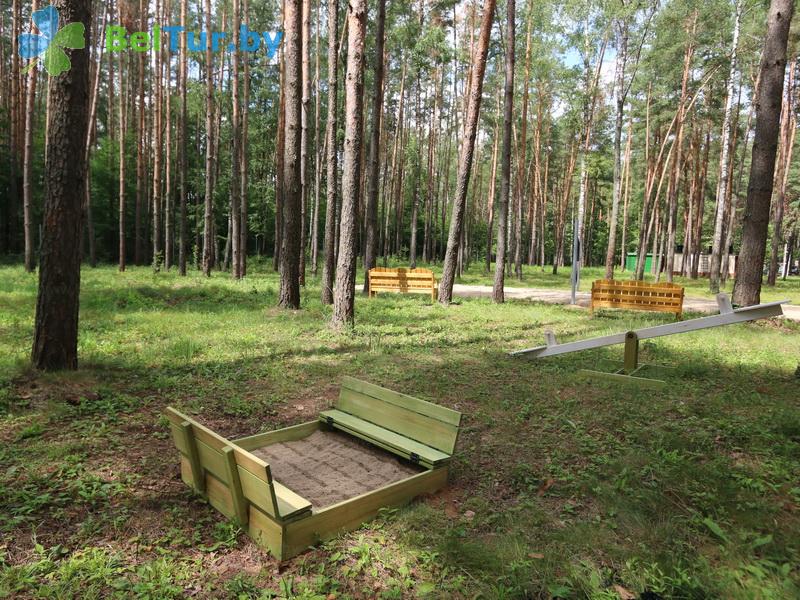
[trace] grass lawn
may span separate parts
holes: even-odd
[[[553,275],[551,265],[544,267],[523,265],[522,281],[514,277],[512,268],[511,276],[506,272],[506,287],[544,288],[570,290],[570,266],[560,268],[557,274]],[[766,302],[789,299],[795,304],[800,303],[800,276],[787,277],[786,281],[779,280],[774,287],[762,286],[761,301]],[[491,273],[486,274],[483,262],[472,262],[461,278],[457,283],[493,286],[494,265]],[[708,278],[693,279],[676,276],[673,282],[685,287],[687,296],[713,299],[714,295],[708,289],[709,282]],[[592,281],[605,278],[605,268],[601,267],[585,267],[581,269],[580,291],[590,292]],[[627,280],[632,276],[631,271],[621,271],[617,267],[615,274],[616,279]],[[419,263],[419,267],[432,269],[438,276],[441,276],[441,264],[429,265]],[[730,280],[720,290],[732,294],[734,280]],[[393,261],[387,266],[400,267],[408,266],[407,263]],[[648,273],[644,276],[646,281],[655,281],[655,276]],[[363,283],[363,274],[356,280]]]
[[[444,309],[423,296],[358,298],[356,331],[338,335],[326,327],[331,311],[319,302],[319,284],[309,277],[301,312],[276,309],[278,278],[263,265],[253,264],[246,280],[238,283],[219,273],[209,280],[192,273],[187,279],[138,267],[120,275],[113,267],[83,270],[79,372],[40,374],[28,369],[37,279],[18,267],[0,266],[0,597],[127,598],[231,597],[236,598],[634,598],[800,598],[800,397],[795,370],[800,360],[800,324],[774,320],[733,326],[644,342],[641,360],[673,366],[665,391],[653,392],[582,381],[575,372],[605,359],[622,359],[621,346],[531,362],[507,357],[506,351],[542,344],[544,328],[552,328],[562,341],[666,322],[671,317],[652,313],[588,312],[567,307],[514,301],[498,306],[473,298]],[[363,527],[280,565],[180,482],[176,456],[162,411],[170,403],[228,437],[244,436],[308,420],[333,401],[344,373],[461,410],[465,415],[448,489],[403,509],[388,511]],[[527,267],[523,286],[567,286],[568,270],[554,278]],[[797,277],[764,300],[799,293]],[[466,283],[488,281],[477,264]],[[587,268],[584,287],[601,272]]]

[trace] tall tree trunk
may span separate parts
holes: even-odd
[[[315,153],[315,164],[314,177],[315,175],[313,218],[311,229],[311,251],[312,273],[315,278],[318,274],[319,234],[319,221],[321,174],[321,164],[325,144],[321,144],[320,135],[321,88],[320,75],[320,31],[321,25],[320,0],[316,1],[316,15],[317,19],[315,31],[315,128],[314,133]]]
[[[488,275],[491,267],[492,252],[494,237],[495,199],[497,166],[499,139],[499,119],[496,119],[493,137],[493,146],[491,163],[489,193],[487,199],[487,233],[486,242],[485,271]],[[499,116],[500,96],[498,92],[497,101],[497,113]]]
[[[495,303],[504,303],[504,285],[508,220],[508,209],[510,190],[513,106],[515,53],[515,0],[507,0],[507,25],[506,29],[505,58],[504,108],[503,119],[503,140],[501,162],[501,183],[498,213],[497,253],[496,258],[492,297]]]
[[[488,48],[496,2],[495,0],[487,0],[485,4],[478,43],[473,59],[471,82],[469,88],[467,116],[460,154],[456,187],[447,246],[439,290],[439,302],[446,305],[451,302],[458,253],[464,225],[464,216],[466,209],[466,201],[479,117]],[[510,0],[512,14],[514,0]]]
[[[584,252],[583,244],[585,240],[584,232],[585,224],[585,210],[588,182],[587,157],[591,148],[591,141],[594,119],[597,91],[607,40],[603,40],[597,62],[593,79],[590,79],[590,67],[589,20],[587,15],[585,29],[585,40],[586,38],[584,65],[586,85],[586,103],[584,107],[584,140],[581,155],[578,199],[577,204],[577,231],[573,231],[573,236],[577,236],[578,244],[573,243],[573,253],[571,269],[572,290],[577,290],[579,286],[581,265],[582,265]]]
[[[282,244],[283,218],[284,181],[285,137],[285,121],[286,117],[285,108],[286,101],[285,86],[285,54],[281,53],[280,57],[279,78],[280,89],[278,113],[278,129],[276,142],[275,161],[276,165],[275,202],[274,242],[273,251],[273,269],[278,272],[280,268],[280,256]],[[286,15],[284,10],[282,14]]]
[[[298,271],[299,285],[305,286],[305,272],[307,237],[307,211],[310,179],[308,172],[309,161],[308,154],[309,143],[308,139],[310,100],[310,17],[311,7],[310,0],[302,0],[302,42],[301,46],[302,78],[301,136],[301,147],[300,151],[301,157],[301,203],[300,250]]]
[[[712,253],[710,263],[709,286],[711,292],[717,294],[720,288],[720,274],[723,239],[723,231],[725,212],[725,200],[727,195],[730,172],[730,156],[731,119],[737,62],[738,43],[743,5],[742,0],[736,0],[735,16],[731,57],[731,62],[728,80],[726,100],[724,112],[721,145],[720,172],[718,185],[715,211]]]
[[[119,258],[118,267],[120,272],[124,272],[126,268],[126,222],[125,218],[126,208],[126,171],[125,167],[126,157],[125,149],[126,139],[126,98],[124,82],[124,62],[122,56],[120,56],[118,73],[119,77],[118,103],[119,125],[118,133],[119,137],[119,187],[118,210],[118,227],[119,243],[118,252]]]
[[[163,252],[161,242],[161,221],[162,215],[161,211],[162,159],[163,144],[162,133],[162,91],[161,69],[162,57],[161,52],[155,50],[155,69],[153,73],[154,85],[153,99],[154,111],[152,122],[153,131],[152,135],[153,147],[152,154],[153,158],[152,181],[152,265],[155,272],[159,271],[163,260]],[[155,19],[160,19],[161,11],[161,5],[160,0],[156,0]]]
[[[239,205],[240,211],[239,258],[239,276],[243,277],[247,274],[248,215],[249,155],[248,157],[249,145],[248,139],[249,131],[250,68],[250,53],[244,53],[244,78],[242,94],[242,109],[240,121],[241,141],[239,154],[240,164],[239,173],[234,175],[240,177],[240,196]],[[249,9],[248,0],[242,0],[241,10],[243,14],[242,18],[245,28],[249,31]]]
[[[23,161],[23,210],[24,232],[24,267],[27,272],[34,272],[34,230],[32,212],[32,158],[35,99],[36,91],[36,84],[38,73],[38,68],[34,67],[28,72],[25,108],[24,152]],[[38,10],[38,0],[33,0],[31,12]]]
[[[338,65],[338,0],[328,0],[328,98],[326,132],[326,213],[324,237],[324,248],[325,258],[322,276],[321,293],[323,304],[333,304],[333,289],[335,273],[335,259],[337,176],[337,143],[336,139],[337,127]]]
[[[334,295],[332,326],[338,329],[354,325],[354,305],[357,250],[356,246],[357,226],[357,215],[361,166],[361,154],[363,119],[364,51],[367,10],[367,0],[350,0],[347,10],[348,44],[347,51],[347,66],[345,80],[345,135],[342,177],[342,209],[340,223],[340,235]]]
[[[20,102],[21,92],[19,45],[18,39],[21,32],[21,9],[19,0],[12,0],[11,13],[12,24],[11,39],[11,98],[9,104],[10,119],[9,126],[9,158],[10,162],[9,177],[9,196],[7,202],[6,236],[7,248],[10,252],[17,252],[15,247],[19,193],[18,185],[19,127],[22,107]]]
[[[617,44],[615,88],[615,103],[616,109],[614,135],[614,162],[612,200],[611,213],[609,219],[609,230],[608,243],[605,262],[605,279],[609,280],[613,279],[618,214],[620,199],[622,192],[622,178],[621,139],[624,115],[624,106],[626,98],[625,70],[627,61],[629,31],[627,21],[622,18],[616,21],[617,37]]]
[[[302,61],[302,11],[299,0],[286,0],[284,14],[285,26],[284,49],[285,71],[285,123],[283,179],[282,238],[280,257],[280,288],[279,303],[281,307],[292,309],[300,309],[300,257],[302,250],[300,241],[301,219],[301,161]]]
[[[206,113],[205,125],[206,133],[205,182],[204,219],[203,240],[203,274],[209,278],[215,263],[216,246],[214,232],[213,192],[214,150],[214,87],[213,56],[210,42],[206,48],[205,57],[206,63],[205,67],[206,85],[206,103],[205,107]],[[211,31],[211,0],[205,0],[205,24],[207,33]]]
[[[92,212],[91,193],[91,165],[90,161],[91,151],[96,130],[97,100],[103,55],[104,46],[101,42],[99,46],[99,55],[93,62],[90,56],[90,77],[94,76],[90,91],[90,98],[89,121],[86,133],[85,157],[86,171],[86,185],[84,191],[84,218],[86,223],[89,252],[89,258],[90,266],[94,268],[97,264],[96,253],[96,242]],[[96,32],[105,31],[106,15],[104,11],[102,23]],[[102,41],[102,34],[98,34],[100,41]],[[89,33],[89,38],[93,38],[93,33]]]
[[[772,0],[767,19],[767,31],[760,69],[761,84],[756,97],[756,121],[749,182],[743,224],[742,244],[734,290],[734,302],[743,306],[759,304],[771,198],[773,189],[774,173],[786,63],[786,55],[789,29],[794,8],[794,0]]]
[[[240,80],[239,76],[240,64],[240,54],[239,50],[240,40],[241,7],[240,0],[232,0],[232,11],[233,43],[236,49],[232,53],[232,62],[231,75],[232,79],[231,148],[232,152],[231,159],[230,200],[230,236],[232,255],[232,278],[241,280],[241,210],[240,206],[241,166],[240,162],[241,136]]]
[[[178,151],[179,157],[180,220],[179,247],[179,272],[181,276],[185,276],[187,272],[188,230],[188,213],[187,208],[188,160],[187,153],[188,149],[187,138],[187,80],[188,76],[187,61],[187,44],[186,35],[180,35],[180,44],[179,89],[180,102]],[[180,24],[185,30],[186,24],[188,0],[180,0]]]
[[[624,156],[622,181],[623,189],[623,212],[620,249],[620,268],[624,272],[626,268],[626,239],[628,223],[628,214],[631,186],[630,166],[633,131],[633,121],[631,116],[629,121],[626,139],[625,156]]]
[[[52,79],[50,93],[52,114],[51,127],[48,133],[50,149],[45,169],[46,190],[45,194],[42,245],[32,358],[35,367],[48,370],[77,369],[77,350],[80,278],[80,247],[82,220],[82,209],[86,172],[85,153],[86,131],[88,126],[89,82],[89,55],[85,50],[67,50],[72,65],[69,70]],[[79,22],[87,29],[91,21],[91,9],[89,0],[56,0],[55,5],[64,24]]]
[[[694,37],[697,23],[697,10],[692,15],[691,25],[687,29],[687,45],[684,60],[684,69],[681,86],[681,94],[675,128],[675,139],[673,143],[674,149],[672,167],[668,189],[668,202],[667,229],[664,250],[666,261],[666,277],[668,283],[673,281],[675,245],[677,224],[677,211],[681,172],[683,165],[682,161],[683,155],[683,125],[688,110],[686,105],[688,90],[688,82],[695,45]]]
[[[515,252],[514,256],[515,274],[518,280],[522,280],[523,245],[522,240],[523,218],[523,200],[525,196],[527,156],[527,122],[530,75],[531,49],[531,40],[533,24],[533,14],[530,5],[525,5],[529,12],[527,26],[525,60],[525,73],[523,83],[523,93],[521,131],[519,142],[516,189],[515,196],[516,215],[514,236],[515,240]]]
[[[365,274],[364,293],[369,295],[369,269],[373,268],[376,264],[378,240],[378,206],[380,141],[382,121],[384,86],[384,50],[385,0],[378,0],[376,23],[376,41],[374,61],[374,87],[367,170],[367,187],[365,211],[366,215],[366,235],[364,269]]]
[[[796,60],[794,57],[789,64],[788,86],[785,93],[781,117],[782,121],[778,162],[776,177],[777,193],[775,199],[772,240],[767,280],[769,286],[775,286],[778,273],[778,255],[782,241],[782,229],[786,200],[786,194],[796,132],[796,119],[794,113],[794,73]]]
[[[145,73],[145,66],[144,53],[138,53],[138,89],[137,128],[136,195],[134,226],[134,261],[135,265],[141,265],[144,259],[144,240],[142,228],[143,214],[145,210],[146,196],[145,184],[146,166],[144,154],[145,122],[145,93],[144,89]],[[145,0],[139,0],[139,25],[142,31],[146,30],[146,18],[147,14]]]

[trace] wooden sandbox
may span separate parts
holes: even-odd
[[[180,453],[181,478],[227,517],[236,519],[255,541],[281,560],[291,558],[311,546],[344,531],[356,528],[377,514],[379,508],[399,506],[421,494],[433,492],[446,485],[448,463],[454,451],[461,418],[460,412],[345,376],[335,408],[321,412],[319,419],[291,427],[230,441],[169,406],[166,411],[175,444]]]

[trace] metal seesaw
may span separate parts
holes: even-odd
[[[720,310],[719,314],[690,320],[671,323],[599,337],[559,344],[551,330],[545,331],[546,345],[512,352],[510,356],[528,358],[539,358],[619,344],[625,344],[623,367],[612,373],[590,370],[581,370],[585,374],[623,382],[655,386],[667,385],[665,381],[634,376],[644,366],[638,363],[639,341],[664,336],[688,332],[783,315],[781,305],[790,302],[786,300],[756,305],[733,310],[728,294],[720,293],[715,297]]]

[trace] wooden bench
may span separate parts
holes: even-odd
[[[438,289],[437,282],[433,272],[427,269],[388,268],[378,267],[369,270],[369,287],[370,297],[376,296],[378,292],[405,293],[430,293],[432,300],[436,300]]]
[[[679,321],[682,317],[684,293],[684,287],[670,283],[649,283],[637,281],[597,280],[592,283],[591,302],[591,308],[592,312],[598,308],[609,308],[654,311],[673,313]]]
[[[346,376],[343,381],[339,397],[332,409],[322,412],[318,419],[291,427],[234,440],[228,440],[171,407],[165,410],[174,442],[180,454],[181,476],[184,482],[206,498],[212,506],[229,518],[235,518],[254,540],[280,560],[291,558],[315,544],[357,527],[377,514],[380,508],[401,506],[420,494],[435,492],[446,484],[449,462],[455,448],[461,417],[459,412]],[[301,441],[320,430],[343,432],[348,437],[358,438],[373,447],[400,457],[414,474],[377,488],[326,506],[316,506],[274,478],[272,466],[254,454],[273,444]],[[282,465],[273,462],[274,469],[280,474]]]

